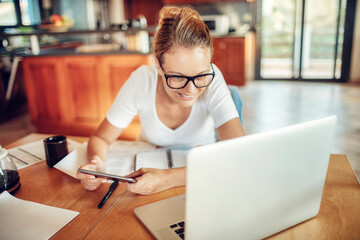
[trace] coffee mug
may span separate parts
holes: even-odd
[[[59,136],[54,136],[47,138],[43,140],[46,158],[47,166],[52,167],[68,154],[68,149],[66,136],[65,136],[57,135]]]

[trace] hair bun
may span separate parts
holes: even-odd
[[[196,11],[190,7],[185,7],[181,8],[173,6],[165,6],[160,10],[159,15],[159,24],[160,28],[163,24],[168,24],[173,22],[178,23],[181,19],[185,17],[187,18],[192,17],[190,18],[200,19],[200,16],[197,11]]]
[[[208,28],[201,19],[199,13],[190,7],[165,6],[159,11],[158,27],[159,27],[155,34],[154,38],[153,47],[156,58],[161,62],[162,55],[168,51],[174,46],[191,47],[209,47],[212,54],[212,38]]]

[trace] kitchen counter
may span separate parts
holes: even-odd
[[[245,34],[241,33],[227,33],[229,34],[219,35],[212,35],[213,38],[237,38],[246,37],[246,32]]]
[[[57,31],[53,32],[46,30],[41,29],[37,29],[29,31],[22,32],[15,29],[11,29],[7,32],[0,32],[0,37],[26,36],[30,36],[34,35],[38,36],[45,35],[69,35],[90,34],[110,34],[119,32],[123,32],[128,34],[132,34],[137,32],[140,31],[146,31],[150,33],[155,31],[156,26],[149,26],[145,28],[129,28],[125,30],[119,29],[71,29],[67,31]]]
[[[44,44],[40,46],[40,50],[45,53],[49,51],[49,50],[56,51],[73,50],[77,47],[83,45],[83,42],[79,40],[67,40],[65,41],[56,41],[58,42]],[[14,48],[8,47],[10,48],[2,48],[0,51],[0,57],[11,56],[28,56],[32,55],[31,50],[29,47],[20,47]]]
[[[152,54],[150,53],[144,53],[136,51],[130,51],[125,49],[112,51],[96,52],[79,52],[75,49],[51,49],[47,50],[40,50],[40,53],[37,55],[32,54],[31,51],[25,53],[21,53],[17,54],[18,56],[25,57],[35,57],[56,56],[92,56],[97,55],[95,56],[102,55],[143,55]]]
[[[35,47],[35,49],[40,48],[39,54],[33,54],[30,49],[24,49],[20,52],[16,52],[14,55],[25,57],[54,56],[66,56],[75,55],[75,56],[88,55],[140,55],[149,54],[149,52],[132,51],[120,49],[118,49],[111,51],[100,51],[80,52],[76,51],[75,47],[67,49],[50,49],[42,49],[41,45],[36,46],[39,41],[39,36],[47,35],[52,37],[56,36],[83,35],[94,35],[115,34],[121,32],[130,36],[144,31],[150,34],[155,31],[155,26],[150,26],[145,28],[129,28],[125,30],[119,29],[94,29],[96,30],[88,29],[72,29],[67,31],[51,32],[41,29],[36,29],[29,31],[22,32],[15,29],[10,29],[6,32],[0,32],[0,38],[8,38],[22,36],[30,38],[31,46]]]
[[[38,55],[30,53],[21,54],[24,74],[24,78],[30,114],[32,121],[35,125],[38,132],[56,132],[60,134],[73,134],[81,136],[90,136],[103,119],[117,94],[132,72],[142,65],[153,64],[154,59],[151,53],[144,53],[137,51],[130,51],[124,49],[100,52],[96,51],[79,53],[74,47],[70,49],[52,49],[47,50],[41,49]],[[243,86],[245,82],[245,37],[234,34],[214,37],[214,52],[213,61],[221,70],[228,84]],[[121,139],[135,140],[140,130],[139,120],[135,119],[133,123],[123,132]]]
[[[39,54],[37,55],[32,54],[30,50],[24,53],[20,53],[17,55],[24,57],[31,57],[52,56],[75,56],[108,55],[141,55],[152,54],[152,52],[146,52],[146,53],[138,51],[132,51],[125,49],[116,50],[110,51],[102,51],[84,52],[80,52],[75,49],[53,49],[45,50],[41,49]],[[213,36],[213,38],[245,38],[246,34],[233,33],[229,33],[231,34]]]

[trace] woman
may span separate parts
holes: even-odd
[[[133,72],[118,94],[106,117],[89,140],[88,147],[89,163],[81,167],[84,169],[104,171],[109,145],[116,140],[123,130],[131,121],[135,115],[139,113],[142,129],[139,138],[161,147],[182,146],[193,146],[211,143],[215,141],[215,127],[221,140],[243,136],[244,132],[230,94],[220,70],[211,62],[212,52],[212,38],[206,25],[202,22],[198,13],[191,8],[165,7],[159,13],[159,28],[155,35],[153,48],[155,56],[155,64],[150,66],[142,66]],[[147,168],[138,170],[128,176],[137,178],[137,184],[127,184],[128,190],[135,193],[147,195],[185,184],[186,168],[163,170]],[[86,190],[96,190],[104,180],[87,175],[79,173],[78,176]]]

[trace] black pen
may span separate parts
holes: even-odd
[[[110,196],[117,186],[118,185],[118,181],[114,181],[109,188],[109,190],[100,203],[99,203],[98,207],[100,210]]]
[[[173,162],[171,149],[167,149],[166,153],[167,153],[168,164],[169,168],[173,168]]]

